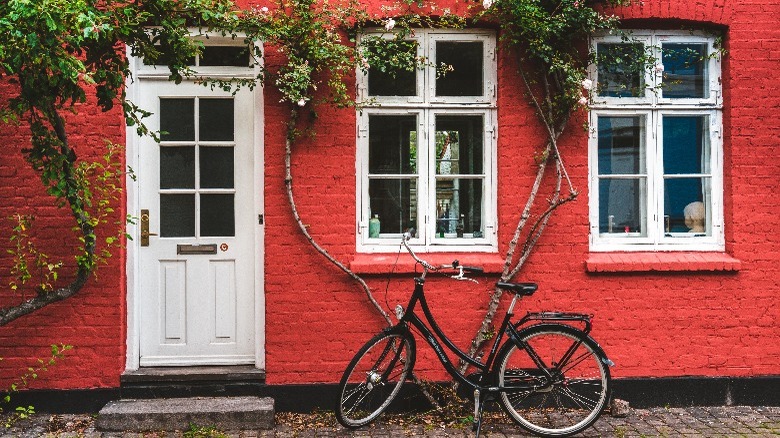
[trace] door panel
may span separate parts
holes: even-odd
[[[245,91],[235,95],[190,83],[175,84],[149,80],[141,85],[141,107],[154,112],[147,122],[150,129],[160,129],[159,142],[147,137],[140,140],[138,177],[140,209],[148,212],[148,245],[139,249],[141,315],[140,320],[140,365],[250,364],[255,361],[255,246],[254,173],[253,93]]]

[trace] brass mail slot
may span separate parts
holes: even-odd
[[[182,255],[212,255],[217,254],[217,244],[192,245],[194,244],[177,244],[177,254]]]

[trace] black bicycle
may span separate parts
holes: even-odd
[[[550,312],[528,313],[516,323],[511,322],[515,305],[522,297],[532,295],[537,289],[537,284],[498,282],[497,287],[515,294],[494,340],[486,361],[473,359],[457,347],[440,329],[429,309],[424,292],[425,277],[429,271],[453,270],[455,279],[466,279],[465,274],[482,273],[480,268],[462,266],[456,261],[449,265],[435,267],[418,257],[407,244],[409,236],[405,235],[401,243],[422,268],[422,274],[416,278],[414,291],[406,308],[396,306],[397,324],[383,330],[364,345],[347,366],[339,385],[339,398],[335,411],[338,420],[344,427],[357,428],[372,422],[389,406],[413,371],[415,360],[416,344],[411,329],[415,328],[435,352],[445,368],[474,399],[474,427],[478,437],[481,427],[481,416],[486,401],[497,400],[509,416],[525,430],[543,437],[564,437],[583,431],[596,421],[610,399],[610,376],[609,367],[613,365],[596,341],[589,336],[591,328],[590,316],[576,313]],[[467,376],[460,372],[444,351],[445,347],[478,371]],[[428,325],[414,312],[419,304]]]

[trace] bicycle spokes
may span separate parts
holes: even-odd
[[[355,357],[345,373],[340,384],[340,397],[337,409],[337,416],[342,424],[349,427],[358,427],[371,421],[379,415],[391,402],[399,390],[409,373],[413,362],[413,354],[410,339],[403,335],[390,335],[382,334],[369,341]]]
[[[524,348],[514,345],[499,361],[500,369],[499,382],[507,390],[502,395],[503,404],[510,416],[526,429],[543,436],[556,436],[572,434],[590,425],[598,415],[607,401],[606,381],[607,372],[603,363],[594,351],[594,347],[585,342],[578,332],[552,325],[528,330],[522,339]]]

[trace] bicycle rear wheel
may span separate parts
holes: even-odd
[[[526,328],[519,333],[520,339],[541,359],[551,378],[531,359],[531,353],[511,342],[507,343],[499,357],[499,385],[508,389],[501,393],[501,404],[510,417],[529,432],[546,437],[563,437],[578,433],[595,422],[609,400],[610,390],[610,377],[607,357],[596,342],[586,334],[572,327],[558,324],[542,324]],[[513,385],[527,388],[532,387],[536,389],[510,390]]]
[[[379,416],[390,404],[413,369],[415,357],[415,340],[407,333],[382,333],[377,335],[361,348],[352,360],[345,371],[339,385],[339,399],[335,411],[337,419],[344,427],[355,428],[368,424]]]

